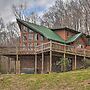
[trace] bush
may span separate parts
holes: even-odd
[[[64,61],[64,58],[60,58],[60,61],[56,64],[61,66],[63,70],[60,71],[69,71],[67,69],[70,64],[69,60],[68,59],[67,57]]]

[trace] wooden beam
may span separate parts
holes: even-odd
[[[16,75],[16,59],[14,59],[15,63],[14,68],[14,72]]]
[[[20,39],[19,46],[22,47],[22,32],[20,31],[21,34]]]
[[[64,47],[64,65],[63,66],[65,72],[66,70],[66,44]]]
[[[41,72],[43,75],[44,71],[44,52],[42,52],[42,68]]]
[[[0,54],[0,75],[1,73],[1,67],[2,69],[1,64],[1,58],[2,58]]]
[[[18,74],[18,53],[16,56],[16,74]]]
[[[52,72],[52,51],[50,49],[50,72]]]
[[[35,35],[33,31],[33,39],[31,43],[33,43],[33,52],[34,50],[34,42],[35,44],[34,39],[35,41],[34,37]]]
[[[20,74],[20,62],[18,54],[18,47],[16,45],[16,74]]]
[[[10,62],[9,67],[9,74],[11,71],[11,66],[12,58],[9,58],[9,64]]]
[[[75,64],[74,68],[76,71],[77,67],[77,55],[75,55],[75,60],[74,64]]]
[[[26,38],[27,36],[26,41],[26,45],[28,51],[29,41],[29,36],[27,31],[26,33]]]
[[[19,50],[18,46],[18,42],[20,41],[17,41],[16,48],[16,74],[20,74],[20,62],[18,54],[18,48]]]
[[[74,66],[74,70],[78,69],[77,68],[77,55],[76,54],[77,52],[75,48],[75,55]]]
[[[86,60],[86,50],[84,48],[84,60]]]
[[[35,74],[37,74],[37,54],[35,54]]]
[[[16,55],[16,74],[20,74],[20,61],[18,57],[18,55]]]
[[[41,72],[43,75],[44,71],[44,56],[43,47],[43,43],[42,45],[42,65]]]
[[[8,69],[7,74],[10,74],[10,58],[8,56]]]
[[[52,72],[52,41],[50,41],[50,71],[48,72]]]

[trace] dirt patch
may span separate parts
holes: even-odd
[[[90,86],[90,78],[89,80],[85,80],[80,83],[82,85],[86,86]]]

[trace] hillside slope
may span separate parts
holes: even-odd
[[[25,74],[21,75],[0,75],[0,90],[90,90],[90,69],[85,69],[87,70],[74,71],[62,73],[58,73],[44,74],[40,75],[42,74],[34,75]]]

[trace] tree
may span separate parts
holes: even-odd
[[[48,26],[49,27],[53,28],[68,27],[77,31],[84,32],[82,33],[90,34],[90,23],[89,25],[90,21],[90,4],[89,0],[66,0],[66,2],[65,2],[62,0],[56,0],[55,5],[54,5],[48,9],[50,10],[44,14],[43,17],[43,22],[44,20],[43,24]]]
[[[5,25],[3,19],[1,17],[0,22],[0,45],[2,45],[6,46],[10,44],[10,46],[13,45],[15,45],[14,41],[15,43],[15,38],[16,40],[19,36],[19,30],[16,22],[12,22]]]
[[[68,71],[68,67],[70,64],[70,62],[68,58],[64,59],[65,58],[60,58],[60,61],[56,64],[59,65],[61,67],[61,71]]]

